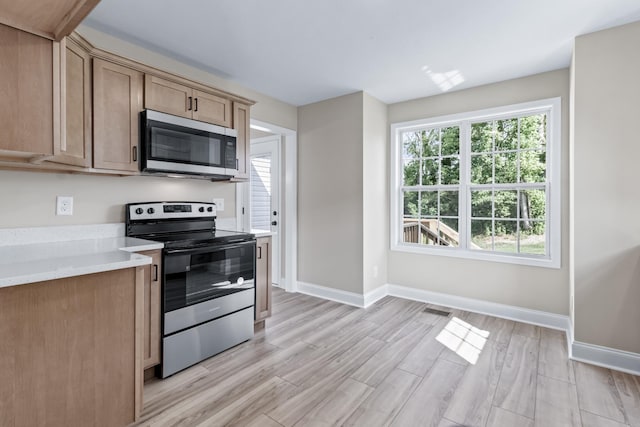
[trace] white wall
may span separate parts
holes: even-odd
[[[6,171],[0,171],[0,200],[6,201],[0,215],[0,227],[19,227],[109,223],[124,222],[125,218],[124,204],[132,202],[157,201],[187,201],[194,200],[211,202],[213,197],[225,198],[225,211],[217,213],[219,218],[235,216],[235,184],[217,183],[201,180],[138,176],[127,177]],[[68,195],[74,197],[74,216],[55,216],[56,195]]]
[[[555,97],[562,97],[562,269],[552,269],[464,259],[388,251],[388,279],[389,283],[427,290],[567,315],[569,311],[569,226],[568,181],[569,115],[569,70],[565,69],[425,98],[393,104],[388,107],[389,123],[401,122]]]
[[[362,224],[363,202],[363,153],[362,149],[363,133],[363,94],[361,92],[299,107],[298,112],[298,281],[362,294],[363,289],[363,229]]]
[[[387,283],[387,249],[389,245],[389,211],[387,207],[389,202],[388,191],[388,137],[387,108],[386,104],[363,92],[363,193],[362,197],[363,203],[363,289],[365,294]]]
[[[572,159],[573,163],[572,178],[574,187],[572,219],[575,251],[574,291],[575,295],[574,332],[577,341],[640,353],[640,220],[640,197],[638,167],[640,156],[640,141],[638,135],[638,124],[640,117],[640,22],[578,37],[575,42],[573,91],[575,100],[574,109]]]

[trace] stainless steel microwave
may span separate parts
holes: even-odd
[[[236,156],[237,131],[219,126],[172,115],[151,110],[146,110],[141,113],[141,145],[140,168],[142,173],[169,176],[175,175],[186,176],[216,180],[227,180],[232,178],[238,173],[238,160]]]

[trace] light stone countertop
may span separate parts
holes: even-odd
[[[15,245],[0,246],[0,287],[5,287],[57,279],[147,265],[151,263],[151,258],[134,252],[159,249],[163,248],[163,244],[141,239],[125,237],[109,237],[89,239]]]
[[[253,229],[251,229],[250,233],[255,235],[256,238],[264,237],[268,237],[273,235],[273,232],[269,230]]]

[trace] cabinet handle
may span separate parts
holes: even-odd
[[[158,276],[158,265],[156,264],[153,265],[154,273],[154,277],[153,281],[156,282],[157,282],[159,277]]]
[[[193,99],[192,97],[188,97],[188,111],[191,111],[193,106],[192,103],[193,105]]]
[[[195,107],[194,111],[197,112],[198,110],[198,98],[196,98],[194,99],[195,103]]]
[[[258,259],[262,259],[262,246],[258,246]]]
[[[132,149],[132,153],[133,161],[136,162],[137,160],[137,146],[134,146]]]
[[[235,160],[235,169],[238,170],[239,168],[239,160],[237,157]]]

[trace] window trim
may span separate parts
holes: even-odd
[[[561,228],[562,210],[562,179],[561,174],[562,148],[561,97],[556,97],[534,101],[429,118],[390,124],[390,251],[443,256],[515,264],[560,269],[561,265],[562,232]],[[470,137],[466,123],[487,120],[496,120],[532,114],[543,111],[548,112],[547,165],[547,180],[544,184],[546,189],[547,207],[546,227],[548,255],[544,257],[521,254],[509,254],[468,249],[471,236],[467,229],[469,220],[470,195],[465,194],[465,203],[459,204],[459,231],[467,248],[463,247],[430,246],[401,242],[402,230],[403,207],[401,203],[402,184],[401,165],[402,155],[401,132],[428,127],[445,127],[453,125],[460,125],[460,193],[472,191],[467,169],[470,158],[470,148],[466,142]]]

